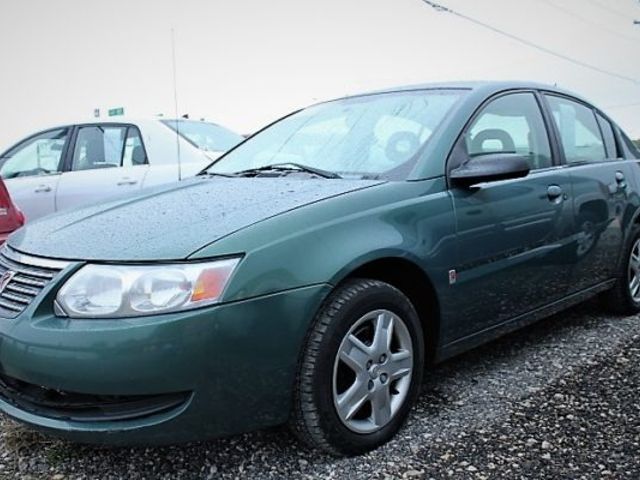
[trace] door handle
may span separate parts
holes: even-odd
[[[40,185],[33,191],[36,193],[48,193],[52,191],[52,190],[51,186],[42,184],[44,185]]]
[[[625,176],[622,171],[616,171],[615,176],[616,183],[617,183],[619,187],[624,188],[626,187]]]
[[[566,199],[566,194],[564,194],[562,188],[557,185],[549,185],[547,191],[547,195],[549,200],[554,203],[559,203]]]
[[[116,184],[119,186],[135,185],[139,182],[137,180],[128,178],[123,178]]]

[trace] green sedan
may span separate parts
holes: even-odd
[[[454,83],[399,88],[329,101],[291,114],[240,144],[192,180],[39,220],[16,232],[0,252],[0,408],[11,417],[46,432],[80,442],[127,445],[186,442],[285,424],[305,443],[336,455],[360,454],[385,443],[400,429],[420,391],[424,368],[598,294],[617,313],[640,312],[640,154],[620,128],[601,111],[572,94],[548,86],[525,83]]]

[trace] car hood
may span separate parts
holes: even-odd
[[[11,237],[8,243],[12,248],[31,255],[72,260],[130,261],[177,260],[187,258],[196,251],[222,238],[251,225],[312,203],[382,183],[378,181],[300,178],[292,176],[275,178],[240,178],[200,177],[168,186],[147,190],[136,195],[44,218],[29,224]]]

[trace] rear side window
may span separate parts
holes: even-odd
[[[139,130],[136,127],[130,126],[127,131],[122,161],[122,166],[125,167],[143,165],[148,163],[147,157]]]
[[[620,135],[624,146],[626,150],[625,155],[626,158],[631,158],[640,159],[640,150],[631,140],[624,132],[620,131]]]
[[[603,136],[607,154],[608,159],[616,159],[620,157],[618,153],[614,132],[611,123],[603,117],[600,114],[596,113],[597,120],[600,127]]]
[[[561,97],[550,95],[545,95],[549,103],[556,126],[559,132],[566,160],[570,164],[603,162],[607,157],[604,141],[593,110],[580,103]]]

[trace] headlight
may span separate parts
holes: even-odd
[[[62,287],[57,296],[58,307],[71,318],[110,318],[131,317],[191,309],[218,302],[239,260],[235,258],[203,263],[173,264],[136,266],[87,265],[74,274]]]

